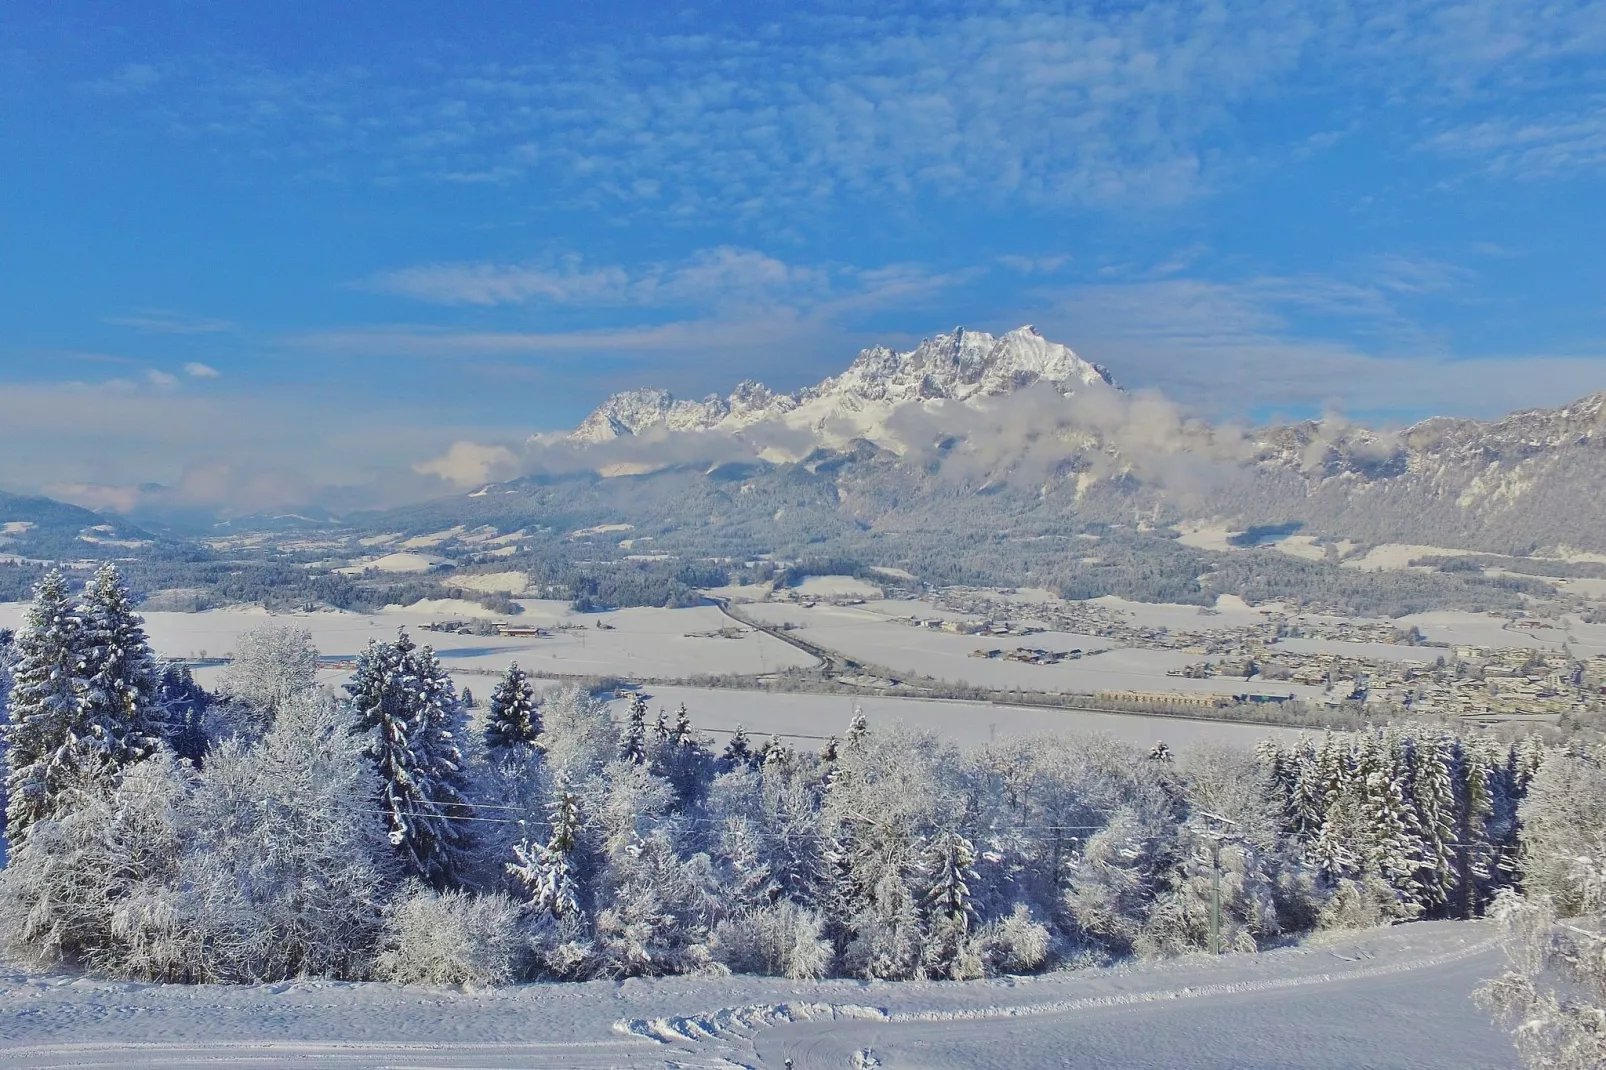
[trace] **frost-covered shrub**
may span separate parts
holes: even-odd
[[[182,869],[197,923],[208,932],[202,959],[213,976],[240,981],[276,980],[304,974],[350,978],[365,975],[378,933],[382,898],[394,866],[374,804],[379,786],[348,708],[312,691],[288,696],[266,736],[250,747],[232,739],[213,750],[189,806],[191,841]]]
[[[595,962],[595,945],[583,916],[576,912],[562,916],[542,918],[536,922],[530,940],[533,976],[549,980],[580,980],[592,975]]]
[[[594,969],[600,976],[617,977],[699,972],[711,964],[707,938],[721,909],[718,877],[706,853],[683,857],[677,849],[675,828],[658,826],[643,834],[622,834],[609,853],[597,880]]]
[[[1083,850],[1068,862],[1070,877],[1062,904],[1081,937],[1092,940],[1111,955],[1121,956],[1133,951],[1150,906],[1162,885],[1165,864],[1171,857],[1165,828],[1144,822],[1139,814],[1126,806],[1113,813],[1106,827],[1090,836]]]
[[[313,645],[311,631],[285,626],[267,625],[245,633],[237,642],[233,658],[221,675],[220,692],[231,700],[229,710],[235,731],[253,739],[266,732],[282,707],[294,696],[315,690],[320,654]]]
[[[1550,897],[1527,898],[1508,891],[1499,896],[1493,914],[1506,926],[1511,969],[1476,992],[1478,1000],[1512,1024],[1514,1041],[1526,1064],[1539,1070],[1594,1070],[1606,1064],[1606,866],[1598,860],[1578,859],[1576,883],[1582,891],[1571,917],[1563,920]]]
[[[115,783],[100,780],[67,792],[71,800],[52,817],[35,823],[0,874],[0,936],[11,959],[38,969],[74,964],[105,975],[173,980],[204,980],[188,968],[194,960],[194,929],[172,896],[181,864],[183,779],[170,754],[163,752],[129,768]]]
[[[460,890],[441,892],[416,884],[410,884],[387,914],[374,971],[376,979],[395,982],[484,986],[504,984],[516,979],[527,951],[528,935],[521,920],[522,907],[509,897],[498,893],[475,896]]]
[[[1522,861],[1525,892],[1529,896],[1549,896],[1558,914],[1565,917],[1583,910],[1590,867],[1579,860],[1587,859],[1606,864],[1606,768],[1589,758],[1557,755],[1544,763],[1534,778],[1520,807]]]
[[[752,910],[720,922],[714,930],[712,945],[714,958],[733,972],[785,977],[797,980],[823,977],[828,972],[832,955],[831,945],[823,938],[823,923],[818,913],[784,900],[768,907]]]
[[[1403,901],[1398,891],[1376,872],[1366,872],[1356,878],[1339,878],[1335,883],[1332,893],[1318,915],[1317,927],[1321,929],[1359,929],[1390,925],[1413,919],[1417,913],[1410,903]]]
[[[1048,959],[1053,938],[1047,927],[1036,921],[1025,904],[1019,902],[1010,913],[982,927],[975,936],[982,962],[988,975],[1030,973],[1042,967]]]
[[[605,706],[580,687],[567,687],[544,694],[541,704],[544,718],[543,743],[550,766],[575,784],[601,772],[602,768],[617,756],[618,735]]]
[[[1223,951],[1252,952],[1258,950],[1262,941],[1280,932],[1272,883],[1262,856],[1242,844],[1226,843],[1219,850],[1219,873],[1211,858],[1211,843],[1196,833],[1183,838],[1182,859],[1172,874],[1170,888],[1159,897],[1135,944],[1140,955],[1175,955],[1209,948],[1209,931],[1219,886],[1219,946]]]

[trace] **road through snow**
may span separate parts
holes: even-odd
[[[1431,923],[1343,936],[1278,951],[970,983],[787,982],[760,978],[679,979],[526,986],[481,992],[322,982],[244,987],[143,985],[14,975],[0,977],[0,1067],[454,1068],[780,1068],[789,1057],[798,1069],[853,1067],[863,1051],[885,1068],[1091,1067],[1140,1070],[1351,1070],[1510,1070],[1518,1064],[1510,1043],[1467,998],[1503,961],[1490,928],[1481,924]]]

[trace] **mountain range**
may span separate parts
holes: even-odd
[[[1072,524],[1144,517],[1154,524],[1215,520],[1234,530],[1276,525],[1357,543],[1410,542],[1505,553],[1572,548],[1606,552],[1600,496],[1606,489],[1606,394],[1592,395],[1559,409],[1520,411],[1492,422],[1437,416],[1401,429],[1379,430],[1331,419],[1253,428],[1197,421],[1158,395],[1128,393],[1102,368],[1026,326],[999,336],[958,328],[902,352],[883,347],[864,350],[842,373],[790,394],[745,381],[726,396],[683,401],[662,390],[637,390],[611,396],[571,432],[531,439],[531,470],[543,480],[556,474],[646,477],[671,470],[713,473],[736,465],[759,482],[789,467],[832,473],[835,505],[874,525],[887,510],[864,498],[867,484],[906,510],[915,501],[992,497],[1013,501],[1011,515]],[[966,507],[992,513],[1001,503]]]

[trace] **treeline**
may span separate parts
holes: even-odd
[[[536,694],[525,674],[511,666],[474,725],[434,653],[405,637],[368,646],[341,698],[315,688],[317,656],[304,632],[269,628],[244,639],[216,697],[163,678],[114,570],[103,570],[77,599],[58,575],[46,579],[12,648],[7,812],[11,862],[0,874],[0,936],[12,957],[36,968],[79,967],[109,976],[184,981],[259,981],[308,975],[460,984],[729,971],[804,977],[965,978],[1199,950],[1256,950],[1316,928],[1471,915],[1553,859],[1528,832],[1523,800],[1551,771],[1595,764],[1592,755],[1426,729],[1330,734],[1253,754],[1207,748],[1138,750],[1096,737],[1011,740],[963,751],[922,733],[855,720],[817,752],[738,733],[720,750],[694,729],[689,712],[652,711],[639,699],[620,724],[580,689]]]

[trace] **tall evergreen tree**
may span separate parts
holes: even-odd
[[[1387,881],[1407,905],[1418,904],[1422,892],[1417,880],[1422,860],[1422,849],[1414,809],[1406,795],[1404,767],[1394,746],[1394,739],[1368,735],[1363,742],[1357,777],[1362,793],[1363,828],[1365,839],[1362,849],[1363,860]]]
[[[971,884],[978,880],[974,866],[978,856],[972,843],[956,831],[949,830],[938,834],[928,848],[925,864],[930,883],[924,898],[926,906],[934,915],[958,924],[962,931],[968,931],[976,915],[971,896]]]
[[[381,780],[379,803],[387,817],[389,837],[406,872],[442,887],[452,882],[471,840],[467,820],[473,816],[467,799],[464,761],[457,741],[466,723],[449,678],[430,647],[417,648],[403,630],[392,644],[372,641],[358,659],[354,682],[346,685],[359,715],[356,730],[372,732],[368,750]]]
[[[620,760],[640,764],[646,763],[647,757],[647,735],[646,718],[647,706],[642,696],[638,693],[632,697],[632,701],[625,725],[621,731],[618,756]]]
[[[107,564],[97,571],[84,592],[78,608],[82,654],[81,673],[84,679],[84,712],[93,731],[105,740],[113,764],[119,768],[152,754],[159,743],[163,726],[158,704],[159,670],[143,628],[143,619],[135,612],[131,596],[115,565]]]
[[[195,682],[188,666],[178,662],[165,662],[160,667],[157,687],[156,704],[163,739],[177,757],[199,764],[208,748],[207,713],[213,703],[213,696]]]
[[[513,848],[515,862],[507,864],[508,871],[524,887],[532,908],[539,914],[560,918],[575,916],[580,912],[580,880],[577,857],[581,823],[578,796],[564,783],[560,782],[555,790],[549,814],[551,833],[545,845],[525,841]]]
[[[89,756],[81,751],[75,732],[81,707],[81,689],[79,681],[79,625],[65,577],[54,569],[38,584],[21,633],[14,640],[13,686],[8,727],[7,832],[14,846],[33,822],[54,814],[60,792],[76,777],[80,763]]]
[[[1451,901],[1461,878],[1456,850],[1456,801],[1453,780],[1453,754],[1449,740],[1441,735],[1435,738],[1419,741],[1413,789],[1422,841],[1422,866],[1418,881],[1422,888],[1426,906],[1431,910],[1443,910]]]
[[[543,728],[540,709],[529,676],[514,662],[509,667],[491,695],[485,734],[485,743],[488,750],[495,751],[520,747],[539,748],[538,740]]]
[[[72,602],[64,575],[52,570],[37,587],[22,633],[17,637],[8,754],[8,833],[16,844],[35,821],[56,815],[67,800],[67,792],[94,780],[115,776],[121,769],[151,754],[159,743],[153,729],[156,680],[154,664],[143,630],[114,567],[106,566],[95,576],[79,605]]]

